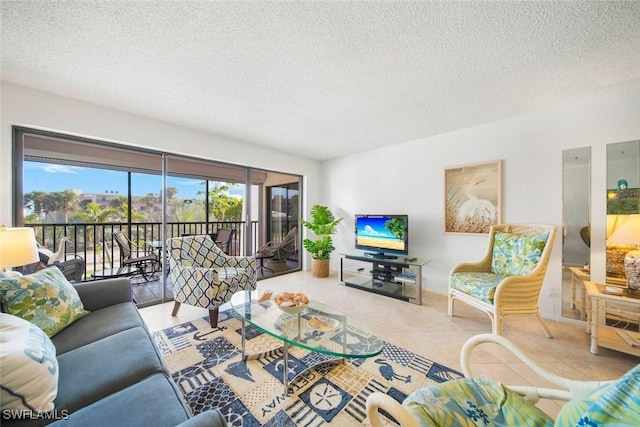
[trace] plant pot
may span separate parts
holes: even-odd
[[[322,260],[312,259],[312,277],[325,278],[329,276],[329,264],[330,260],[326,259],[327,260]]]

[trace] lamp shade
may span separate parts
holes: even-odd
[[[0,268],[8,268],[27,265],[39,261],[39,257],[36,242],[34,228],[25,227],[7,228],[2,227],[0,230]]]
[[[623,223],[607,238],[607,243],[640,246],[640,215],[626,215]],[[627,279],[628,287],[634,290],[640,290],[640,250],[632,250],[627,252],[624,259],[625,273]]]
[[[621,244],[626,245],[640,245],[640,215],[636,214],[637,215],[625,215],[626,219],[617,227],[607,239],[607,243]]]

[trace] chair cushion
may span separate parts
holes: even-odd
[[[67,280],[61,271],[54,265],[32,274],[14,278],[0,278],[0,293],[7,312],[36,324],[50,337],[54,335],[78,319],[90,313],[85,310],[76,290]]]
[[[156,373],[166,373],[166,369],[148,332],[142,326],[123,331],[86,345],[82,346],[58,356],[60,375],[59,389],[55,404],[58,409],[66,409],[72,412],[89,405],[141,381],[146,378]]]
[[[533,234],[516,235],[508,233],[496,232],[495,235],[492,253],[492,272],[504,276],[525,275],[529,274],[537,267],[549,236],[548,232]]]
[[[404,400],[403,405],[422,426],[447,426],[451,427],[475,425],[484,426],[553,426],[553,420],[542,411],[519,395],[499,383],[481,379],[471,378],[463,378],[420,389],[411,394]]]
[[[165,374],[157,373],[105,397],[76,411],[71,413],[68,419],[60,420],[52,425],[65,427],[76,426],[106,427],[119,426],[137,426],[172,427],[189,419],[190,415],[189,409],[182,404],[182,398],[170,378]]]
[[[450,278],[450,287],[458,290],[490,304],[494,303],[495,290],[500,282],[507,277],[492,273],[470,272],[461,272],[457,273],[453,273]]]
[[[559,427],[582,425],[586,426],[605,425],[638,425],[638,414],[640,414],[640,364],[634,367],[613,384],[608,384],[595,389],[584,397],[567,402],[561,409],[557,416],[555,425]]]
[[[57,396],[59,369],[56,354],[56,349],[48,336],[39,328],[26,320],[0,312],[0,378],[2,378],[2,386],[0,396],[1,410],[16,410],[49,411],[54,409],[54,400]]]
[[[94,311],[78,320],[72,325],[56,334],[52,339],[59,355],[96,341],[113,335],[119,332],[138,327],[145,327],[139,312],[132,302],[116,304]]]

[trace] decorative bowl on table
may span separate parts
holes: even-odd
[[[275,295],[274,300],[277,307],[284,312],[288,314],[294,315],[301,312],[308,307],[309,303],[309,298],[305,294],[301,293],[295,293],[286,292]]]

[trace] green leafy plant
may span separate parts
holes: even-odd
[[[342,221],[342,218],[336,219],[329,209],[325,206],[319,205],[314,205],[310,210],[311,221],[307,221],[301,218],[302,225],[314,233],[318,238],[317,240],[303,239],[303,246],[311,255],[315,260],[324,260],[329,259],[331,253],[335,248],[332,241],[332,235],[336,233],[338,224]]]

